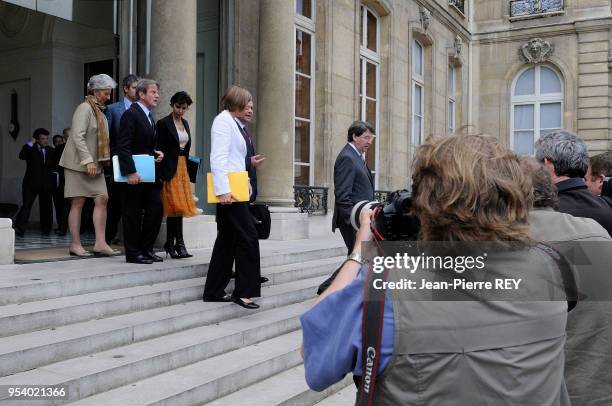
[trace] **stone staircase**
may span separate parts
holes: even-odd
[[[300,351],[301,339],[299,316],[313,305],[316,288],[343,260],[346,250],[339,239],[262,242],[262,273],[271,280],[262,286],[261,309],[256,311],[244,309],[232,303],[203,303],[201,297],[211,250],[197,250],[193,259],[171,260],[155,265],[127,265],[122,257],[0,267],[0,385],[56,385],[67,387],[69,400],[46,400],[18,401],[0,397],[0,405],[188,405],[314,405],[332,395],[337,396],[334,405],[354,403],[354,391],[350,377],[321,393],[310,391],[305,383]]]

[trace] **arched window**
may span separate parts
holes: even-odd
[[[563,124],[562,118],[563,106],[563,84],[560,76],[553,68],[543,65],[536,65],[523,70],[516,77],[512,87],[511,142],[512,149],[517,153],[523,155],[534,155],[534,142],[541,136],[556,129],[562,128]]]

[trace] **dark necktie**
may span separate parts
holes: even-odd
[[[236,123],[238,126],[240,131],[243,136],[247,145],[252,146],[252,142],[250,134],[249,134],[247,129],[246,126],[241,125],[237,120]]]
[[[242,127],[243,133],[248,144],[252,146],[252,138],[246,126]]]
[[[155,121],[153,116],[151,112],[149,112],[148,118],[149,116],[150,123],[153,128],[155,127]]]
[[[43,147],[39,146],[38,145],[39,152],[41,155],[43,162],[44,164],[46,160],[46,158],[45,160],[46,156],[45,151]]]

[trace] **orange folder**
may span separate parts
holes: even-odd
[[[249,189],[249,180],[247,171],[242,171],[238,172],[232,172],[228,173],[231,192],[239,202],[246,202],[250,200]],[[220,203],[215,193],[214,188],[212,174],[210,171],[207,175],[207,196],[209,204]]]

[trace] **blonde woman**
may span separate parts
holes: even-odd
[[[68,138],[64,151],[60,160],[60,166],[64,167],[65,179],[64,197],[71,198],[71,206],[68,220],[71,237],[71,244],[69,250],[71,256],[88,257],[93,255],[108,256],[119,254],[105,242],[105,235],[106,209],[108,197],[102,166],[110,163],[110,152],[107,120],[103,113],[106,107],[105,102],[109,100],[112,90],[117,84],[111,77],[105,74],[91,76],[87,86],[88,94],[83,102],[77,108],[73,116],[72,125],[72,136]],[[83,248],[80,237],[81,214],[86,198],[94,198],[93,220],[95,231],[95,244],[92,253]]]

